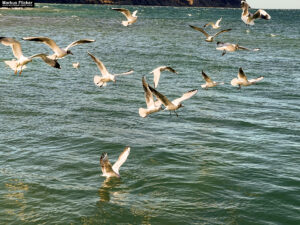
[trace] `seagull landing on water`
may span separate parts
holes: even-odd
[[[205,31],[203,30],[205,29],[200,28],[195,26],[189,25],[190,27],[196,30],[201,32],[206,36],[206,40],[204,41],[209,42],[213,42],[214,38],[220,34],[222,33],[231,31],[233,29],[229,29],[223,30],[219,32],[212,36],[210,35]]]
[[[115,83],[116,81],[115,77],[119,75],[128,75],[134,72],[135,71],[131,70],[127,72],[119,74],[110,74],[107,70],[103,63],[97,58],[90,53],[88,51],[88,53],[94,61],[96,64],[102,75],[103,76],[97,76],[99,75],[94,76],[94,82],[96,86],[102,87],[107,85],[107,82],[113,81]]]
[[[73,54],[69,49],[77,45],[81,44],[94,42],[95,40],[84,39],[75,41],[70,44],[65,48],[61,49],[63,48],[58,47],[58,45],[51,39],[47,37],[24,37],[23,40],[32,41],[41,42],[49,46],[54,52],[54,54],[48,57],[52,59],[57,59],[62,58],[69,54]]]
[[[143,76],[142,81],[144,91],[147,108],[139,108],[139,115],[144,118],[148,116],[149,114],[157,112],[161,110],[162,109],[162,105],[161,101],[157,100],[158,101],[154,101],[153,95],[149,88],[149,86],[145,79]]]
[[[238,77],[239,78],[235,78],[231,81],[231,85],[234,86],[239,86],[239,90],[241,87],[242,86],[249,86],[256,83],[264,78],[263,76],[259,77],[254,79],[248,80],[245,74],[242,69],[243,68],[239,68]]]
[[[1,43],[6,46],[10,46],[12,49],[14,55],[17,59],[18,60],[5,61],[5,62],[11,69],[15,71],[15,75],[20,70],[19,75],[21,75],[22,71],[22,70],[26,68],[26,64],[32,61],[33,58],[40,57],[44,62],[53,67],[56,68],[60,69],[60,67],[59,63],[55,60],[48,58],[46,54],[36,54],[32,56],[28,57],[25,57],[22,52],[21,44],[19,42],[12,38],[4,37],[0,37],[0,43]]]
[[[150,91],[158,98],[165,107],[164,111],[165,110],[174,111],[177,117],[178,117],[178,115],[175,110],[179,109],[180,108],[184,106],[181,103],[181,102],[190,98],[196,94],[198,90],[196,89],[190,91],[182,95],[182,97],[176,99],[171,102],[171,101],[166,98],[168,97],[166,97],[150,86],[149,87]]]
[[[266,11],[261,9],[257,10],[254,14],[250,13],[249,10],[250,7],[246,1],[247,0],[242,0],[241,3],[242,12],[241,17],[242,21],[247,25],[255,25],[254,20],[259,18],[267,20],[270,20],[271,18],[271,17]]]
[[[217,41],[217,45],[216,49],[222,51],[223,51],[222,56],[224,55],[228,52],[233,52],[239,50],[253,51],[257,51],[261,50],[259,48],[251,49],[246,48],[237,44],[228,43],[218,42]]]
[[[178,74],[173,68],[166,66],[162,66],[158,67],[151,72],[149,73],[153,73],[154,77],[154,86],[155,88],[159,85],[158,84],[160,77],[161,72],[165,71],[169,71],[173,73]]]
[[[202,69],[202,75],[204,79],[206,82],[206,83],[201,85],[202,88],[207,89],[211,87],[214,87],[218,85],[222,85],[225,83],[221,82],[216,82],[211,80],[209,76],[207,76],[207,75]]]
[[[100,164],[102,171],[102,176],[104,176],[108,178],[111,177],[115,177],[120,178],[119,170],[120,168],[127,159],[127,158],[129,155],[130,151],[130,147],[125,147],[125,148],[121,154],[120,155],[117,161],[112,165],[111,164],[109,161],[107,153],[103,152],[100,158]]]
[[[112,10],[118,11],[122,13],[127,19],[127,21],[122,21],[122,25],[125,26],[131,25],[136,22],[138,17],[136,15],[138,11],[136,10],[131,14],[132,13],[128,10],[123,8],[112,8]]]
[[[217,23],[210,22],[204,25],[204,29],[205,28],[210,25],[213,29],[217,29],[221,27],[220,25],[219,25],[222,20],[222,16],[220,19],[215,22]]]

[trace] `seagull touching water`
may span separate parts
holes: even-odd
[[[111,164],[109,161],[108,156],[106,152],[102,153],[101,157],[100,158],[100,164],[102,171],[102,176],[104,176],[108,178],[111,177],[115,177],[120,178],[119,170],[120,168],[127,159],[127,158],[129,155],[130,151],[130,147],[125,147],[125,148],[121,154],[120,155],[117,161],[112,165]]]

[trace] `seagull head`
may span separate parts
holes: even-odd
[[[72,50],[67,50],[67,54],[69,54],[73,55],[74,54],[70,51]]]

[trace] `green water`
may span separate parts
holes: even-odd
[[[126,7],[138,10],[138,22],[130,27],[123,27],[120,22],[125,18],[109,6],[77,5],[50,5],[38,4],[36,8],[25,10],[0,10],[0,36],[13,37],[21,42],[24,55],[28,56],[41,52],[52,53],[45,44],[21,41],[24,36],[47,36],[53,38],[61,48],[80,38],[97,39],[94,43],[72,47],[73,55],[60,60],[62,70],[56,70],[37,60],[30,63],[21,76],[17,76],[2,62],[13,57],[10,47],[0,45],[0,224],[218,224],[300,224],[300,176],[299,141],[300,119],[299,84],[300,54],[299,10],[268,10],[272,17],[271,21],[257,21],[254,27],[246,27],[240,18],[241,9],[150,7]],[[152,75],[148,73],[160,65],[170,65],[179,72],[178,76],[165,72],[161,77],[158,90],[173,100],[190,89],[199,89],[197,95],[183,103],[185,107],[178,110],[179,117],[162,111],[145,118],[139,117],[138,109],[145,106],[141,77],[146,75],[148,82],[152,84]],[[220,35],[216,40],[235,43],[251,48],[262,48],[257,52],[240,51],[222,56],[214,43],[206,43],[201,33],[191,29],[188,25],[202,26],[208,21],[215,21],[223,16],[222,28],[233,28],[231,32]],[[127,144],[131,147],[131,153],[120,171],[122,179],[105,180],[101,175],[99,159],[102,152],[107,152],[113,163]],[[101,89],[93,85],[93,76],[99,73],[98,68],[87,54],[87,50],[98,57],[112,74],[134,69],[134,74],[118,78],[116,83]],[[248,78],[265,77],[259,84],[243,88],[239,90],[229,84],[237,74],[239,66],[243,68]],[[216,81],[224,81],[225,85],[208,90],[201,89],[202,82],[201,69]],[[80,62],[81,67],[77,70],[72,67],[72,62]]]

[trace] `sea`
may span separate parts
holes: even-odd
[[[39,36],[50,37],[62,48],[79,39],[95,39],[94,43],[82,44],[71,48],[73,54],[59,60],[62,69],[51,68],[40,59],[33,59],[19,76],[3,62],[14,58],[10,46],[0,45],[0,224],[152,224],[173,225],[220,224],[295,225],[300,224],[300,92],[300,10],[267,10],[272,20],[257,20],[254,26],[246,26],[241,19],[241,9],[221,8],[156,7],[65,4],[36,4],[35,8],[19,9],[0,9],[0,36],[14,38],[21,43],[23,54],[29,56],[39,53],[52,54],[52,50],[43,43],[24,41],[22,37]],[[179,73],[162,72],[157,90],[172,101],[190,90],[198,89],[198,94],[183,102],[184,107],[177,110],[178,118],[174,112],[163,110],[143,118],[139,116],[139,108],[146,108],[142,80],[144,75],[149,85],[153,86],[153,76],[150,72],[158,66],[170,66]],[[111,164],[115,162],[126,145],[131,147],[130,155],[120,169],[121,178],[106,179],[102,174],[99,160],[102,153],[107,151]],[[103,62],[109,72],[113,74],[134,70],[130,75],[118,76],[115,83],[111,82],[101,88],[93,84],[93,77],[101,73],[87,52],[93,54]],[[205,29],[211,35],[222,29],[233,29],[216,37],[213,43],[206,42],[203,34],[190,28],[189,25],[202,27],[208,22],[214,22],[222,17],[220,30]],[[240,88],[231,86],[230,81],[237,76],[240,67],[249,79],[264,76],[263,80],[254,85]],[[260,51],[236,51],[224,55],[216,49],[216,41],[235,43],[250,49],[260,48]],[[120,12],[114,11],[112,7],[123,7],[132,11],[137,10],[138,21],[131,26],[124,27],[121,23],[125,18]],[[202,70],[214,80],[225,84],[206,90],[200,87],[205,83],[201,74]],[[80,67],[76,70],[71,63],[80,62]]]

